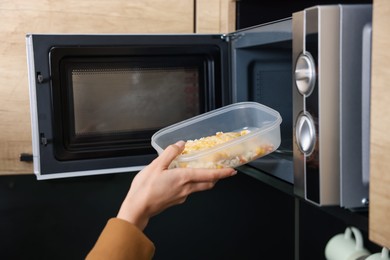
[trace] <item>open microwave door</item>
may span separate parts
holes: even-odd
[[[150,143],[150,138],[155,131],[166,126],[231,103],[231,96],[228,77],[228,45],[225,39],[218,35],[80,35],[29,34],[26,38],[27,44],[34,170],[38,179],[46,179],[123,172],[139,171],[157,156]]]

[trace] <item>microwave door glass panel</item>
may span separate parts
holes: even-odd
[[[74,130],[76,136],[116,134],[153,130],[161,128],[165,126],[199,114],[199,103],[198,68],[119,68],[117,69],[76,69],[71,72],[73,91],[74,121]]]
[[[159,57],[129,58],[117,57],[80,59],[82,58],[65,57],[60,63],[59,87],[53,88],[55,97],[62,102],[54,103],[54,108],[56,112],[56,140],[62,140],[63,144],[58,141],[54,144],[57,159],[62,160],[85,159],[98,157],[102,158],[146,154],[153,152],[149,141],[153,133],[166,126],[197,115],[203,111],[204,84],[204,59],[199,57],[190,57]]]

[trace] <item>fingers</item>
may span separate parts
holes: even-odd
[[[234,168],[213,169],[204,169],[186,168],[184,173],[183,171],[182,175],[186,177],[186,182],[215,182],[221,179],[229,177],[234,175],[238,172],[233,169]]]
[[[179,141],[174,144],[170,145],[169,145],[157,159],[159,163],[164,169],[168,168],[169,164],[179,155],[180,155],[183,150],[184,150],[185,142],[183,141]]]

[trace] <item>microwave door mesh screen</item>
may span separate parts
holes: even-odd
[[[198,114],[199,109],[198,70],[190,68],[176,68],[168,69],[164,68],[142,69],[119,69],[111,70],[107,69],[101,70],[92,69],[88,70],[74,70],[72,74],[74,115],[75,135],[134,132],[160,128]]]

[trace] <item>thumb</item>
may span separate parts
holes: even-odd
[[[173,160],[179,155],[180,155],[182,151],[183,151],[185,146],[185,142],[183,141],[179,141],[174,144],[168,146],[158,158],[159,164],[164,168],[168,168],[168,167]]]

